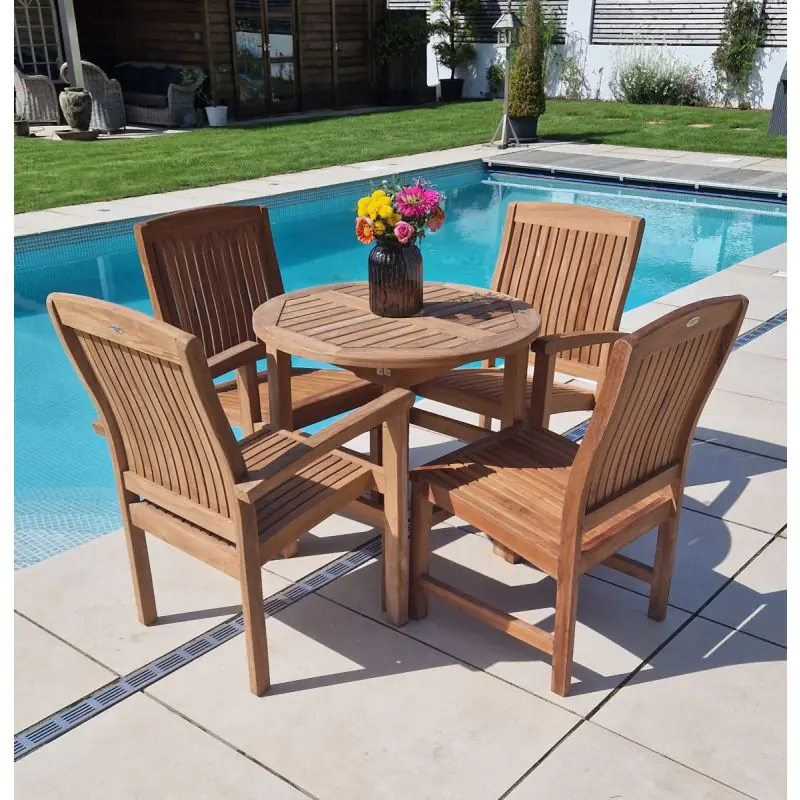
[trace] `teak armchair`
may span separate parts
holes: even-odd
[[[748,304],[742,295],[701,301],[675,311],[614,343],[601,393],[581,446],[541,427],[519,423],[412,472],[411,617],[426,617],[428,596],[437,597],[552,656],[552,691],[564,696],[570,686],[579,577],[600,562],[650,584],[649,617],[661,621],[665,616],[673,568],[682,495],[690,447],[697,420],[733,344]],[[429,576],[430,524],[434,507],[445,509],[486,532],[491,537],[556,579],[554,633],[527,623],[480,602]],[[659,526],[655,562],[651,567],[616,552],[655,526]]]
[[[200,338],[213,378],[235,370],[237,380],[216,384],[222,407],[232,424],[238,424],[247,435],[262,421],[270,425],[268,374],[277,372],[274,361],[256,337],[251,323],[254,310],[268,299],[284,292],[266,208],[255,206],[215,206],[169,214],[134,226],[135,236],[155,316]],[[293,368],[291,374],[294,424],[298,429],[362,405],[380,394],[380,388],[345,371]],[[268,371],[257,373],[257,361],[267,357]]]
[[[645,220],[616,212],[584,206],[544,202],[518,202],[509,204],[502,241],[491,288],[527,302],[540,313],[542,321],[540,337],[532,343],[534,376],[526,391],[526,404],[535,423],[547,427],[551,413],[594,409],[597,392],[585,386],[554,382],[554,371],[602,383],[612,342],[619,336],[618,328],[639,251]],[[481,368],[459,369],[414,388],[418,395],[481,414],[481,427],[490,428],[490,418],[503,419],[503,370],[486,361]],[[425,414],[426,426],[448,433],[454,429],[451,420],[438,424],[434,414]],[[464,438],[470,441],[470,431],[466,426]]]
[[[144,530],[240,580],[251,691],[261,695],[270,684],[260,568],[312,526],[357,500],[365,491],[375,488],[379,466],[335,448],[393,416],[407,413],[415,398],[409,391],[394,389],[311,437],[264,428],[237,443],[215,392],[203,347],[198,337],[141,313],[100,300],[59,293],[49,295],[47,306],[57,332],[99,413],[110,448],[123,519],[139,620],[147,626],[158,618]]]

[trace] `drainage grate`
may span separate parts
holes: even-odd
[[[65,708],[46,720],[29,727],[14,737],[14,760],[21,758],[130,696],[144,689],[243,632],[243,621],[240,615],[233,619],[222,623],[216,627],[131,673],[110,683],[83,700]],[[382,546],[379,535],[364,545],[266,599],[264,603],[265,615],[271,616],[347,573],[379,556]]]
[[[750,330],[739,336],[733,346],[733,350],[737,350],[741,347],[751,342],[762,335],[787,322],[787,310],[785,310],[763,322]]]
[[[15,761],[121,701],[163,678],[243,632],[243,621],[241,615],[221,624],[152,662],[98,690],[90,696],[17,734],[14,741],[14,757]],[[264,603],[265,615],[270,616],[380,555],[383,546],[379,535],[359,548],[339,558],[317,571],[266,599]],[[738,337],[732,349],[736,350],[787,321],[787,311],[785,310]],[[588,425],[588,419],[562,434],[571,441],[581,441]]]

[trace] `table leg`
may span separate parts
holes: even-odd
[[[387,420],[383,426],[383,463],[385,480],[384,511],[386,520],[383,539],[383,556],[386,610],[392,623],[399,626],[404,625],[408,617],[409,567],[408,492],[409,414],[405,413]]]
[[[503,404],[501,420],[501,427],[505,428],[524,418],[525,408],[525,392],[527,380],[528,358],[528,349],[526,348],[505,357],[504,367]],[[493,552],[509,563],[517,563],[521,560],[520,556],[497,541],[493,541]]]
[[[281,351],[268,351],[267,356],[269,401],[270,399],[270,426],[275,429],[293,430],[291,390],[291,356]]]
[[[273,351],[267,350],[268,386],[270,405],[270,425],[273,430],[280,429],[293,430],[291,391],[291,356],[281,351]],[[284,558],[292,558],[298,553],[298,544],[295,540],[280,552]]]

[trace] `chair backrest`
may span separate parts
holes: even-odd
[[[170,214],[136,225],[135,235],[150,298],[156,317],[200,337],[207,358],[245,341],[257,341],[252,325],[253,311],[268,299],[284,292],[274,247],[266,208],[255,206],[214,206]]]
[[[118,481],[122,487],[178,515],[213,531],[228,528],[233,511],[233,484],[244,472],[243,458],[217,398],[199,340],[192,335],[139,312],[101,300],[69,294],[52,293],[46,303],[57,332],[73,364],[101,416],[111,448]]]
[[[644,227],[644,219],[608,210],[578,205],[543,202],[517,202],[509,204],[501,246],[493,278],[492,289],[514,296],[532,305],[541,315],[541,335],[559,334],[583,331],[617,330],[637,259]],[[560,371],[592,378],[600,378],[610,351],[610,345],[593,345],[560,353],[558,367]]]
[[[606,374],[595,409],[572,469],[568,491],[568,502],[580,517],[585,515],[583,527],[589,528],[638,501],[669,486],[681,491],[690,446],[699,415],[733,345],[748,305],[747,297],[729,296],[701,301],[676,310],[614,343]]]

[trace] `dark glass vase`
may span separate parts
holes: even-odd
[[[417,245],[403,245],[393,240],[377,243],[370,253],[368,259],[369,296],[370,310],[376,315],[396,318],[412,316],[421,309],[423,300],[422,255]]]

